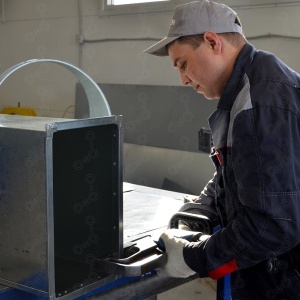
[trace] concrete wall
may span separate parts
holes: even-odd
[[[154,42],[146,38],[158,39],[165,35],[171,18],[172,13],[152,14],[142,13],[132,16],[99,16],[100,0],[85,0],[81,1],[71,0],[1,0],[3,5],[1,10],[0,35],[0,72],[22,61],[34,58],[50,58],[63,60],[80,67],[92,77],[96,82],[105,83],[139,84],[156,85],[180,85],[179,76],[174,70],[168,58],[159,58],[144,54],[142,51]],[[59,67],[50,64],[42,66],[38,64],[19,71],[1,86],[0,95],[0,105],[16,105],[20,101],[22,106],[29,105],[36,108],[41,115],[72,117],[73,111],[75,87],[76,79],[66,71]],[[300,36],[300,5],[275,7],[236,8],[242,21],[246,37],[256,37],[270,33],[288,36],[285,38],[269,38],[249,39],[257,47],[275,53],[297,71],[300,72],[300,46],[299,39],[287,38],[291,36]],[[82,4],[82,32],[85,40],[98,40],[92,43],[84,42],[81,48],[75,37],[80,33],[78,2]],[[239,3],[259,3],[259,1],[244,1]],[[108,41],[104,39],[118,39],[113,41]],[[264,2],[269,0],[260,0]]]

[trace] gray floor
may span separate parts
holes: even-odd
[[[195,280],[173,289],[165,292],[157,296],[157,300],[172,300],[176,299],[185,300],[216,300],[216,282],[212,280],[208,279],[197,279]]]

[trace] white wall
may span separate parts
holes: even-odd
[[[155,41],[133,39],[155,38],[159,39],[166,34],[172,13],[152,14],[141,13],[134,16],[99,16],[99,0],[82,0],[83,26],[83,37],[87,40],[120,39],[116,41],[100,41],[93,43],[83,43],[82,48],[82,62],[80,67],[97,82],[108,83],[171,85],[179,85],[180,81],[168,58],[156,58],[141,52]],[[79,33],[78,0],[1,0],[5,9],[1,11],[0,34],[0,73],[20,62],[34,58],[51,58],[65,61],[79,67],[80,61],[80,47],[76,37]],[[11,77],[5,81],[0,90],[0,105],[16,105],[20,101],[22,106],[30,106],[36,108],[41,116],[72,117],[74,101],[76,79],[61,67],[51,64],[36,64],[18,71]],[[242,21],[246,37],[263,35],[268,33],[300,37],[300,6],[287,6],[272,8],[236,9]],[[300,40],[287,38],[263,38],[248,40],[258,47],[275,53],[297,71],[300,72]]]
[[[173,12],[149,14],[145,13],[128,16],[100,16],[99,11],[100,0],[0,0],[0,73],[20,62],[35,58],[48,58],[65,61],[79,67],[99,83],[111,83],[153,85],[180,85],[179,77],[168,57],[160,58],[143,53],[143,50],[154,43],[154,39],[158,40],[166,35]],[[74,118],[75,89],[76,79],[71,73],[60,66],[49,63],[38,63],[20,69],[5,81],[0,88],[0,109],[4,106],[17,106],[19,101],[21,106],[29,106],[35,108],[40,116],[61,117]],[[300,73],[300,40],[287,37],[300,37],[300,5],[291,6],[275,7],[236,8],[242,21],[246,37],[258,48],[273,52]],[[160,163],[160,180],[150,168],[144,170],[145,174],[140,173],[125,175],[126,179],[131,176],[133,181],[140,182],[149,177],[153,182],[149,182],[150,186],[160,187],[165,176],[198,193],[214,171],[208,156],[198,153],[197,164],[192,168],[188,165],[174,176],[169,176],[168,170],[174,162]],[[291,0],[225,0],[240,4],[256,5],[260,2],[291,2]],[[81,45],[75,39],[81,32],[85,42]],[[286,38],[271,37],[257,38],[268,34],[282,35]],[[155,113],[150,119],[155,123]],[[128,159],[124,162],[130,165],[132,161]],[[153,157],[152,165],[158,165]],[[78,17],[81,10],[82,19]],[[125,159],[129,153],[124,153]],[[180,161],[180,152],[177,160]]]

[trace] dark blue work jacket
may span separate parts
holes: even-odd
[[[180,211],[200,213],[209,217],[215,225],[221,225],[221,229],[204,242],[192,244],[184,249],[184,257],[189,266],[203,277],[218,279],[230,273],[234,274],[231,285],[233,294],[242,295],[245,290],[255,288],[250,284],[254,275],[257,279],[255,291],[261,288],[258,272],[271,280],[261,291],[262,299],[269,299],[266,295],[273,292],[279,297],[278,286],[287,277],[291,286],[291,276],[296,280],[298,285],[296,293],[300,294],[299,274],[297,269],[300,264],[300,98],[300,76],[272,54],[262,51],[257,51],[251,44],[246,44],[237,58],[233,71],[215,111],[209,118],[209,123],[212,134],[214,147],[211,156],[216,168],[216,172],[195,203],[185,204]],[[275,284],[273,279],[276,270],[282,272]],[[245,298],[238,296],[231,299],[247,299],[248,295],[245,291]],[[289,276],[285,277],[290,269],[297,270]],[[236,285],[237,278],[244,283]],[[248,298],[256,299],[254,295]]]

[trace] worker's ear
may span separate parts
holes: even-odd
[[[215,53],[217,53],[221,52],[222,48],[222,41],[216,33],[212,32],[205,32],[203,36],[204,38],[204,40],[211,49],[214,50]]]

